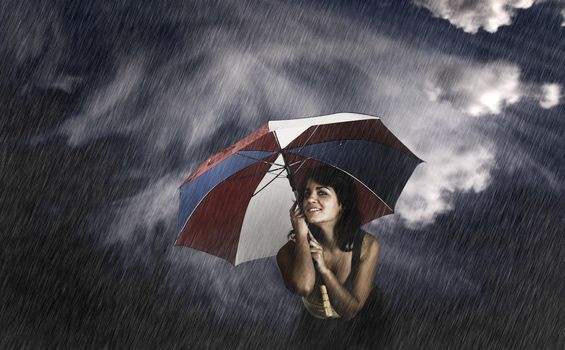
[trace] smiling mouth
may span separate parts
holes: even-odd
[[[312,209],[308,209],[307,212],[311,213],[316,212],[318,212],[322,210],[318,208],[310,208]]]

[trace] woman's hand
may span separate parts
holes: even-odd
[[[293,292],[305,297],[311,294],[315,286],[316,273],[311,255],[308,239],[308,226],[306,221],[304,215],[296,203],[290,208],[290,218],[296,238],[291,240],[280,249],[277,255],[277,262],[280,269],[286,286]]]
[[[322,272],[328,269],[325,263],[323,249],[321,245],[314,237],[309,231],[308,235],[311,255],[313,260],[314,260],[316,269],[321,272]]]
[[[301,208],[299,207],[298,202],[295,202],[290,210],[290,218],[292,225],[294,231],[297,236],[301,234],[304,238],[308,235],[309,231],[307,222],[306,222],[304,214]]]

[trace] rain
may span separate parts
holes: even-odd
[[[0,348],[117,348],[264,349],[321,347],[328,335],[322,330],[309,334],[308,339],[295,339],[304,307],[299,297],[285,288],[274,256],[235,266],[204,252],[174,245],[178,232],[179,187],[199,164],[270,121],[349,112],[375,115],[425,163],[419,165],[399,198],[394,213],[364,226],[382,245],[375,284],[382,296],[385,331],[369,323],[343,340],[348,347],[366,349],[463,348],[565,348],[565,223],[564,166],[565,4],[561,1],[449,1],[445,0],[359,1],[96,1],[88,4],[68,1],[7,1],[0,3],[0,190],[2,247],[0,257]]]

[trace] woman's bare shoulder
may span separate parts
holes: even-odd
[[[295,241],[296,240],[290,239],[279,249],[277,256],[285,255],[283,256],[285,256],[289,254],[294,251],[295,247]]]
[[[377,238],[375,238],[372,234],[366,233],[364,236],[362,245],[361,258],[363,259],[372,256],[377,256],[379,252],[380,248],[380,244]]]

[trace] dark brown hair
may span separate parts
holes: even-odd
[[[337,244],[342,251],[351,251],[353,247],[353,242],[356,234],[360,227],[360,217],[357,205],[357,194],[353,179],[348,175],[341,171],[331,166],[320,166],[310,170],[307,179],[311,179],[323,186],[332,187],[336,193],[338,202],[342,207],[342,212],[340,218],[336,224],[335,229]],[[318,240],[322,238],[316,225],[309,225],[311,231]],[[306,182],[299,191],[299,204],[303,203]]]

